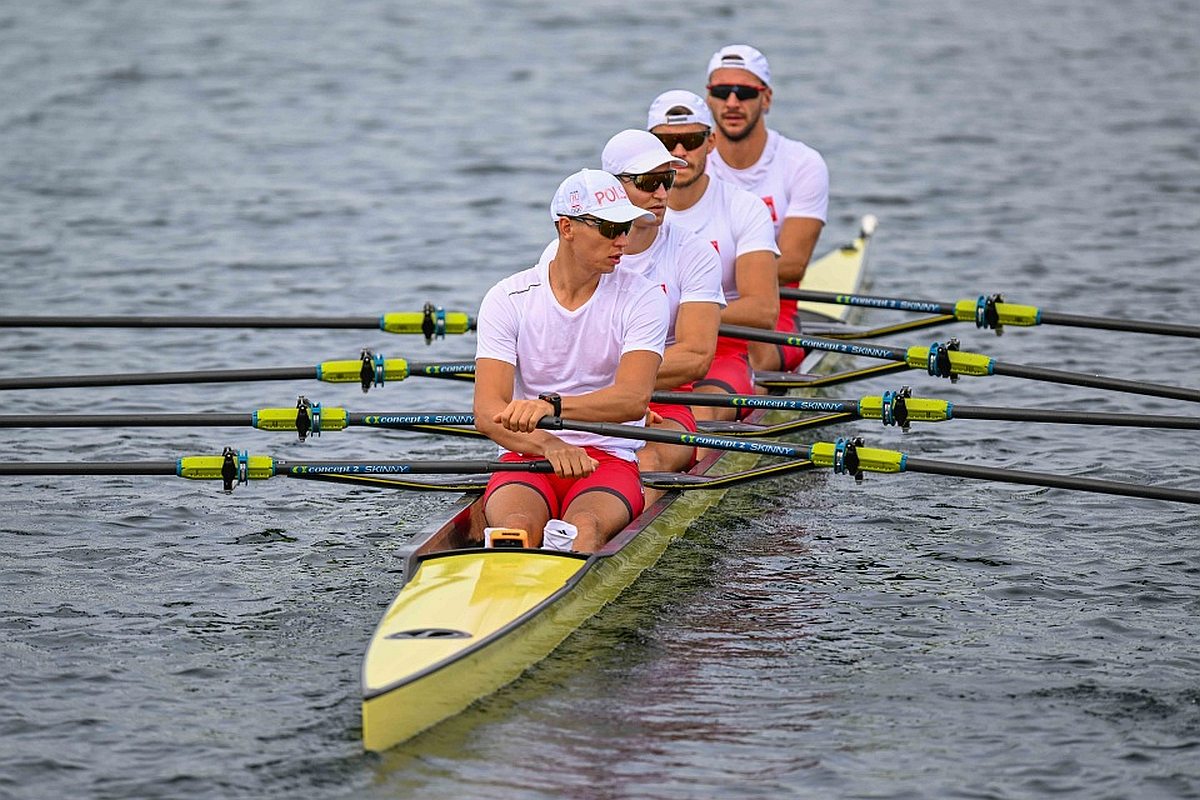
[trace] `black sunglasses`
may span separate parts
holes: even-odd
[[[687,151],[695,150],[704,144],[710,134],[709,129],[690,133],[653,133],[660,140],[669,152],[673,152],[677,144],[682,144]]]
[[[577,217],[567,217],[569,219],[580,222],[597,229],[601,236],[611,240],[623,235],[627,235],[630,231],[633,223],[632,221],[622,222],[614,222],[600,219],[588,216],[581,216]]]
[[[651,193],[655,191],[661,186],[668,190],[672,188],[676,177],[676,172],[673,168],[667,171],[636,174],[617,174],[618,179],[632,183],[636,188],[644,192]]]
[[[743,101],[751,100],[757,98],[761,92],[768,88],[765,86],[757,86],[728,84],[708,85],[707,87],[708,91],[711,96],[721,100],[727,100],[731,93],[736,96],[738,100]]]

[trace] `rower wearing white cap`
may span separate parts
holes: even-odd
[[[549,460],[554,473],[496,473],[489,482],[483,505],[487,526],[526,532],[528,546],[541,547],[546,526],[553,519],[555,532],[577,531],[572,550],[593,552],[642,511],[644,500],[636,460],[638,441],[567,431],[553,433],[537,429],[540,418],[553,414],[577,420],[643,424],[661,360],[667,329],[667,301],[662,287],[629,270],[618,270],[633,220],[654,216],[630,203],[622,184],[608,172],[584,169],[561,182],[549,209],[558,233],[559,249],[554,257],[498,282],[485,296],[478,315],[474,412],[477,427],[503,448],[502,461]]]
[[[706,174],[707,159],[714,145],[713,120],[703,99],[688,91],[672,90],[659,95],[649,107],[647,127],[672,154],[687,163],[677,168],[677,178],[667,200],[666,221],[697,234],[716,250],[722,269],[722,285],[727,304],[721,315],[721,323],[770,329],[774,327],[778,312],[777,248],[769,213],[757,196]],[[745,340],[719,337],[713,362],[705,377],[694,383],[694,392],[749,394],[755,393]],[[694,407],[698,419],[733,419],[736,413],[733,409]]]
[[[689,390],[693,382],[706,376],[715,353],[721,309],[725,306],[720,263],[711,244],[680,227],[664,222],[669,194],[676,177],[675,167],[686,166],[686,161],[673,157],[657,137],[645,130],[628,129],[610,137],[601,154],[602,167],[622,181],[631,202],[654,216],[635,220],[618,270],[631,270],[664,287],[668,298],[669,318],[666,346],[655,389],[667,391]],[[642,471],[675,471],[689,468],[695,461],[695,448],[648,442],[637,455]],[[650,426],[692,432],[698,430],[691,406],[652,403]],[[542,257],[552,256],[558,247],[557,239],[549,245]]]
[[[778,262],[780,285],[795,286],[801,281],[827,218],[829,175],[824,158],[814,149],[766,127],[764,119],[772,104],[771,72],[764,54],[749,45],[734,44],[723,47],[710,58],[707,74],[707,102],[716,123],[716,149],[708,162],[711,173],[759,196],[770,210],[781,255]],[[803,349],[752,343],[750,351],[752,365],[759,370],[795,369],[804,357]],[[781,299],[777,330],[793,333],[799,330],[795,300]]]

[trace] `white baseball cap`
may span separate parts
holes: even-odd
[[[647,126],[648,130],[660,125],[679,125],[697,123],[702,124],[711,129],[713,125],[713,118],[705,101],[697,95],[687,90],[671,90],[661,94],[652,101],[648,113]]]
[[[657,137],[645,130],[627,129],[613,136],[605,146],[602,152],[602,168],[615,175],[628,174],[642,174],[662,165],[677,166],[686,166],[687,162],[672,155]]]
[[[555,222],[561,217],[593,216],[599,219],[614,222],[628,222],[641,218],[654,219],[654,214],[637,207],[630,202],[623,186],[615,176],[602,170],[584,169],[569,176],[560,184],[550,204],[550,216]]]
[[[750,72],[760,79],[765,86],[770,86],[770,69],[767,60],[760,51],[748,45],[735,44],[723,47],[712,56],[709,62],[707,76],[711,77],[712,73],[721,68],[742,69]]]

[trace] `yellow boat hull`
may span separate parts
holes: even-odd
[[[495,692],[553,651],[565,638],[617,596],[660,557],[670,543],[722,496],[720,491],[670,491],[597,553],[590,556],[518,549],[482,549],[468,546],[468,532],[479,523],[480,508],[465,501],[451,520],[420,540],[408,555],[404,585],[382,619],[368,649],[363,668],[363,744],[370,752],[389,749]],[[851,292],[858,290],[865,265],[866,235],[811,264],[804,283],[825,290]],[[752,467],[759,457],[745,453],[712,454],[693,471],[706,476],[724,475]],[[841,306],[817,306],[824,320],[843,320],[849,309]]]

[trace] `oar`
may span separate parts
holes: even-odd
[[[0,316],[0,327],[79,328],[186,328],[225,329],[355,329],[378,330],[395,334],[423,334],[428,345],[434,338],[442,338],[447,334],[461,334],[475,329],[475,319],[464,312],[448,312],[430,303],[420,312],[390,312],[371,317],[335,316],[292,317],[272,316],[46,316],[18,315]]]
[[[965,419],[1084,425],[1200,430],[1200,417],[960,405],[941,399],[913,397],[908,386],[898,391],[852,399],[833,399],[683,392],[653,392],[652,401],[678,405],[818,413],[813,417],[771,425],[750,425],[743,423],[713,423],[705,431],[737,436],[779,435],[856,420],[875,420],[907,430],[913,422],[938,422]],[[181,413],[41,414],[0,414],[0,428],[47,428],[252,427],[263,431],[296,432],[302,442],[309,436],[357,427],[419,431],[477,438],[485,436],[474,428],[474,415],[469,412],[352,412],[340,407],[324,407],[301,395],[295,407],[262,408],[248,413],[201,412]]]
[[[563,429],[631,439],[806,460],[818,467],[830,467],[837,473],[847,473],[861,480],[863,472],[893,473],[912,472],[967,477],[994,481],[1195,504],[1200,504],[1200,491],[1195,491],[1035,472],[967,465],[911,457],[899,451],[862,447],[859,440],[839,439],[835,442],[818,442],[808,446],[713,435],[684,433],[619,424],[572,421],[553,417],[542,418],[538,427],[549,430]]]
[[[156,427],[252,427],[260,430],[297,432],[301,442],[311,435],[340,431],[353,426],[414,430],[477,438],[485,436],[474,428],[474,415],[468,412],[367,413],[351,412],[341,407],[324,407],[301,396],[295,407],[265,408],[246,413],[201,412],[187,413],[48,414],[0,415],[0,428],[133,428]]]
[[[655,392],[651,398],[656,402],[681,405],[804,412],[818,412],[827,416],[816,418],[823,424],[835,424],[852,419],[879,420],[886,426],[896,425],[907,429],[912,422],[936,422],[964,419],[1064,424],[1200,430],[1200,417],[1190,416],[1155,415],[1023,408],[1010,408],[963,405],[940,399],[913,397],[907,386],[898,391],[852,399],[834,399],[682,392]]]
[[[328,461],[292,462],[263,455],[252,455],[226,448],[222,455],[185,456],[176,460],[160,461],[94,462],[0,462],[0,475],[16,476],[174,476],[195,480],[222,480],[226,491],[232,491],[233,485],[280,476],[299,478],[311,478],[327,475],[388,475],[477,474],[499,472],[552,472],[549,461],[511,462],[467,460],[463,461],[384,461],[362,462]]]
[[[1143,395],[1200,402],[1200,390],[1052,369],[1000,362],[986,355],[956,350],[958,342],[935,343],[927,347],[898,348],[786,334],[749,327],[722,325],[720,329],[722,334],[730,337],[892,361],[906,364],[908,368],[926,369],[930,375],[955,379],[960,375],[977,376],[1000,375]]]
[[[410,376],[432,377],[474,381],[474,362],[450,363],[428,363],[410,362],[403,358],[388,359],[364,350],[359,360],[326,361],[314,366],[298,367],[187,371],[148,373],[89,374],[0,378],[0,390],[177,384],[301,380],[316,380],[332,383],[359,383],[365,393],[373,386],[382,386],[389,381],[401,381]]]
[[[995,329],[999,334],[1005,325],[1029,327],[1046,324],[1129,332],[1156,334],[1194,338],[1200,338],[1200,327],[1181,324],[1050,312],[1034,306],[1006,303],[1000,295],[980,296],[976,300],[964,299],[952,303],[899,298],[832,293],[784,287],[779,290],[782,297],[805,301],[933,314],[949,315],[958,322],[974,322],[978,328]]]

